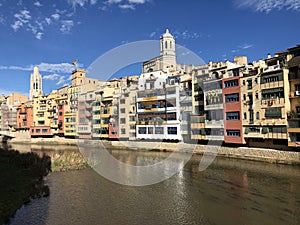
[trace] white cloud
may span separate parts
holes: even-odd
[[[124,9],[128,9],[135,10],[135,6],[132,4],[121,4],[120,3],[119,8]]]
[[[248,49],[253,47],[253,45],[251,44],[246,44],[248,43],[238,46],[239,48],[244,49]]]
[[[156,34],[155,30],[154,32],[153,32],[148,36],[151,38],[153,38]]]
[[[51,81],[58,80],[60,77],[60,75],[59,75],[55,73],[53,74],[43,76],[43,79],[46,80],[53,80]]]
[[[187,40],[192,39],[198,39],[203,37],[203,35],[201,34],[199,34],[195,32],[191,32],[187,30],[183,31],[179,31],[177,30],[172,34],[176,37],[175,38]]]
[[[20,21],[15,21],[14,24],[11,25],[11,26],[15,32],[23,26],[23,23]]]
[[[122,0],[108,0],[104,3],[111,4],[113,4],[122,2]]]
[[[56,85],[63,85],[63,86],[67,85],[66,81],[64,76],[60,76],[59,80],[58,81],[57,83],[56,81]]]
[[[58,13],[54,13],[56,14],[52,14],[51,17],[56,20],[59,20],[60,16]]]
[[[52,22],[50,18],[46,17],[45,20],[48,25],[50,25]]]
[[[136,9],[136,5],[146,4],[144,3],[151,1],[149,0],[108,0],[103,3],[107,5],[112,5],[114,4],[118,6],[118,7],[122,9],[126,9],[135,10]],[[105,7],[104,9],[106,9]]]
[[[18,13],[14,14],[15,21],[14,22],[11,26],[14,30],[16,32],[18,30],[30,21],[31,17],[30,12],[28,10],[24,9],[22,11],[21,9]]]
[[[39,63],[41,64],[37,65],[40,71],[56,73],[71,73],[74,69],[74,65],[70,63],[63,63],[55,64],[43,63]],[[31,66],[33,70],[33,68],[35,66]]]
[[[236,5],[240,8],[251,8],[258,12],[264,12],[268,13],[273,10],[291,10],[300,11],[300,0],[236,0]]]
[[[90,0],[90,4],[93,5],[95,5],[97,2],[97,0]]]
[[[74,25],[74,21],[70,20],[65,20],[61,21],[61,26],[60,31],[63,33],[69,33],[72,28]]]
[[[64,73],[62,74],[71,73],[74,69],[74,65],[70,63],[59,63],[55,64],[47,63],[41,63],[37,65],[23,66],[6,66],[0,65],[0,70],[14,70],[29,71],[33,71],[34,66],[37,66],[41,72],[58,73]],[[82,67],[81,63],[77,65],[80,67]]]
[[[138,4],[143,4],[147,1],[145,0],[128,0],[129,3]]]
[[[0,95],[10,96],[12,92],[13,93],[19,93],[18,91],[13,90],[9,90],[1,89],[0,87]],[[27,96],[28,96],[28,93],[20,93],[21,94]]]
[[[34,4],[35,6],[40,7],[43,5],[38,1],[37,0]]]
[[[41,40],[42,38],[43,33],[41,32],[37,32],[35,36],[37,39]]]
[[[74,10],[75,9],[76,9],[77,6],[83,7],[85,4],[89,2],[89,0],[67,0],[68,4],[70,4]]]
[[[28,23],[31,18],[30,12],[28,10],[24,9],[22,10],[20,10],[18,14],[17,12],[14,16],[15,18],[23,23]]]

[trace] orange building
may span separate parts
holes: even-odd
[[[19,130],[29,130],[30,128],[33,124],[33,106],[29,103],[23,103],[16,108],[17,112],[17,124],[16,129]]]
[[[245,142],[243,136],[243,130],[241,112],[241,94],[240,85],[239,68],[237,68],[228,71],[228,78],[223,78],[222,82],[224,103],[224,140],[226,143],[239,144],[244,144]]]

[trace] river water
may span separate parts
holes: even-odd
[[[11,220],[9,224],[16,225],[24,224],[33,225],[62,225],[69,224],[74,225],[81,224],[88,225],[93,224],[108,225],[112,224],[123,225],[193,224],[197,225],[202,224],[268,224],[272,225],[279,224],[300,224],[300,166],[278,165],[260,162],[222,158],[217,158],[203,173],[198,170],[200,156],[194,155],[181,172],[162,182],[147,186],[140,187],[126,186],[114,183],[104,178],[90,168],[76,171],[51,173],[45,180],[50,189],[50,197],[35,199],[29,204],[22,207]],[[133,163],[137,161],[165,158],[169,153],[145,152],[126,152],[117,150],[111,152],[115,157],[124,161]]]

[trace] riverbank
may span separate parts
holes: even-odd
[[[22,154],[16,151],[9,151],[0,149],[0,224],[7,222],[23,204],[30,202],[30,199],[49,195],[49,191],[48,187],[43,185],[43,177],[46,176],[50,169],[50,163],[51,165],[50,157],[46,156],[40,157],[34,153],[30,153]]]
[[[98,140],[87,140],[69,139],[56,137],[50,139],[46,138],[22,139],[13,139],[7,142],[10,144],[24,144],[38,148],[38,146],[53,145],[65,147],[63,146],[78,146],[79,143],[92,147],[100,146],[99,143],[103,144],[106,148],[111,149],[138,150],[146,150],[170,152],[178,150],[182,152],[190,152],[192,151],[196,154],[204,155],[204,153],[208,154],[212,154],[216,153],[220,157],[259,161],[282,164],[295,164],[300,165],[300,152],[261,148],[247,147],[231,147],[221,146],[205,145],[182,143],[184,142],[176,143],[160,142],[138,141],[118,141],[102,140],[101,142]]]

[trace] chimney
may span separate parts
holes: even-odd
[[[270,53],[269,54],[268,52],[267,59],[270,59],[272,57]]]

